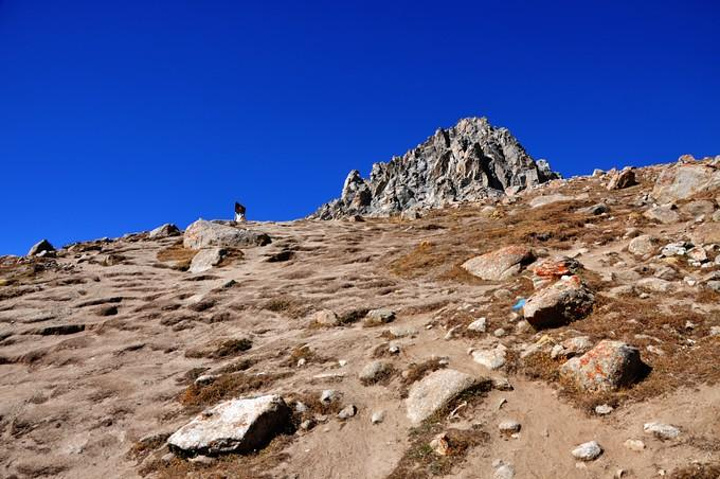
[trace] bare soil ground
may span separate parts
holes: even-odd
[[[419,221],[367,217],[366,221],[251,223],[249,227],[268,233],[274,240],[270,246],[245,249],[209,272],[193,275],[186,271],[194,253],[183,249],[176,238],[150,240],[140,236],[116,241],[84,243],[55,257],[18,264],[2,263],[0,274],[0,478],[256,477],[339,478],[429,477],[492,478],[496,459],[513,464],[517,478],[607,478],[625,470],[623,477],[717,477],[720,447],[720,337],[708,334],[720,321],[717,294],[675,280],[673,293],[620,296],[611,294],[611,287],[634,284],[638,278],[622,274],[658,261],[634,258],[627,250],[629,227],[675,241],[694,228],[692,219],[671,226],[651,224],[631,202],[649,188],[657,171],[651,168],[641,171],[641,185],[610,193],[596,177],[556,183],[510,204],[497,204],[492,212],[480,204],[432,212]],[[164,439],[203,408],[226,398],[273,392],[281,393],[288,401],[300,398],[326,419],[311,429],[282,434],[266,449],[250,456],[226,456],[204,465],[177,458],[163,463]],[[519,330],[510,306],[533,291],[527,274],[500,284],[478,280],[458,267],[464,260],[507,244],[530,244],[543,255],[574,253],[585,266],[584,277],[599,298],[591,316],[564,327],[543,331]],[[612,393],[590,396],[558,381],[559,362],[545,356],[521,362],[519,352],[545,335],[554,341],[581,335],[622,340],[639,347],[652,371],[640,384]],[[454,416],[437,415],[418,429],[410,427],[403,398],[410,384],[440,366],[438,358],[446,358],[449,367],[478,376],[507,377],[514,389],[488,391],[467,400]],[[510,348],[510,362],[494,373],[473,362],[466,350],[501,343]],[[325,388],[342,392],[342,404],[356,404],[358,416],[342,422],[316,400]],[[395,372],[376,384],[364,385],[356,375],[376,356],[392,363]],[[644,422],[669,422],[683,430],[678,441],[661,441],[643,433]],[[575,445],[596,439],[605,451],[597,461],[577,464],[569,452]],[[398,316],[392,324],[364,328],[360,319],[373,308],[392,308]],[[457,446],[452,456],[440,457],[429,450],[428,441],[446,430]],[[531,210],[526,200],[535,195],[558,192],[576,199]],[[464,325],[486,316],[489,333],[445,336],[450,327]],[[319,309],[334,309],[344,322],[339,327],[319,327],[310,316]],[[497,424],[508,417],[523,424],[517,439],[500,434]],[[592,217],[577,210],[605,199],[611,213]],[[622,446],[627,439],[642,439],[648,447],[639,453]],[[194,379],[206,373],[222,375],[209,386],[194,385]],[[616,408],[609,416],[595,416],[593,406],[606,403]],[[685,264],[669,263],[683,275],[703,275]],[[369,417],[378,410],[385,412],[383,423],[373,425]],[[390,343],[400,347],[398,356],[386,352]],[[507,333],[498,339],[492,333],[500,327]]]

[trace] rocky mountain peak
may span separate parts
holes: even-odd
[[[514,193],[558,177],[544,160],[534,161],[508,129],[492,126],[486,118],[471,117],[462,119],[453,127],[446,129],[440,128],[424,142],[399,157],[394,157],[387,163],[380,162],[373,164],[369,179],[363,178],[358,170],[352,170],[345,180],[341,197],[322,206],[312,217],[322,219],[329,219],[358,214],[380,216],[396,214],[403,211],[441,207],[453,203],[467,201],[476,201],[484,198]]]

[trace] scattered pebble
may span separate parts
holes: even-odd
[[[496,468],[493,478],[496,479],[513,479],[515,476],[515,471],[513,466],[509,464],[503,464]]]
[[[501,422],[498,426],[501,432],[508,434],[515,433],[519,432],[521,428],[521,424],[514,420],[506,420]]]
[[[474,321],[467,326],[467,330],[477,332],[483,333],[486,332],[487,322],[486,318],[482,317]]]
[[[429,444],[435,453],[442,456],[447,456],[451,454],[451,449],[449,441],[446,433],[441,433],[436,436]]]
[[[321,392],[320,401],[324,404],[329,404],[331,403],[338,398],[339,395],[337,391],[333,390],[325,390]]]
[[[612,406],[605,404],[601,405],[599,405],[595,407],[595,413],[600,416],[609,415],[614,409]]]
[[[640,440],[629,439],[624,442],[624,446],[628,449],[632,450],[633,451],[639,452],[643,451],[646,447],[645,443],[644,442]]]
[[[583,461],[592,461],[598,458],[602,454],[603,450],[599,444],[595,441],[590,441],[582,444],[573,449],[571,453],[576,459]]]
[[[656,422],[652,422],[644,424],[644,431],[651,434],[660,439],[674,439],[678,437],[680,433],[680,431],[677,427],[667,424]]]
[[[337,417],[342,420],[345,420],[355,416],[357,412],[357,409],[353,404],[349,405],[344,408],[339,412]]]
[[[379,424],[383,422],[385,414],[384,411],[377,411],[372,414],[371,419],[371,423],[374,424]]]

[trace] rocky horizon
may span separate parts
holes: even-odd
[[[507,128],[493,127],[485,117],[471,117],[459,120],[457,124],[448,129],[438,128],[433,136],[400,157],[394,157],[387,163],[373,163],[369,179],[363,179],[358,170],[352,170],[345,180],[340,198],[324,204],[310,218],[329,219],[352,215],[392,215],[407,211],[441,207],[460,202],[473,201],[515,193],[559,177],[545,160],[534,161]]]

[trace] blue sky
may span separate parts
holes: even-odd
[[[283,220],[304,216],[339,193],[347,172],[355,167],[366,175],[374,161],[385,161],[422,141],[440,126],[450,126],[463,116],[487,116],[493,124],[509,127],[535,158],[546,157],[564,176],[591,172],[593,168],[672,161],[685,152],[699,156],[720,154],[720,3],[716,1],[598,1],[536,2],[524,1],[276,2],[195,0],[102,2],[98,1],[0,0],[0,254],[24,254],[34,242],[46,236],[54,245],[147,229],[168,221],[184,227],[198,217],[230,217],[235,199],[247,205],[250,219]]]

